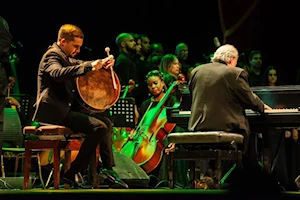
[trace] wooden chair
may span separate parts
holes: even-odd
[[[45,125],[37,128],[34,126],[25,126],[23,129],[23,133],[25,136],[24,174],[24,184],[23,189],[26,190],[29,188],[30,175],[31,165],[31,155],[33,151],[51,150],[54,159],[53,164],[53,171],[54,189],[59,189],[60,179],[60,163],[61,161],[60,156],[60,152],[63,151],[65,152],[64,168],[65,171],[69,169],[71,164],[71,151],[79,150],[81,145],[72,146],[72,148],[70,148],[69,142],[73,140],[84,140],[84,135],[80,133],[75,133],[69,128],[64,126],[52,125]],[[99,152],[99,148],[97,148],[96,155],[96,160],[97,161],[93,162],[93,166],[94,188],[98,188],[98,182],[96,178],[96,170],[98,162]],[[65,188],[69,188],[67,184]]]
[[[2,158],[1,159],[1,163],[2,167],[4,170],[4,164],[2,159],[15,159],[15,163],[14,168],[15,166],[14,173],[15,178],[17,175],[19,165],[19,161],[20,159],[24,159],[24,156],[25,148],[15,148],[5,147],[1,149],[4,152],[2,156],[4,157]],[[39,158],[39,154],[38,152],[34,155],[32,155],[32,158],[36,158],[39,170],[39,174],[41,174],[41,167]],[[2,173],[2,177],[5,177],[5,171],[3,170]]]
[[[190,177],[195,181],[195,161],[198,160],[204,160],[202,159],[210,160],[214,159],[216,164],[216,169],[215,173],[218,184],[220,184],[221,179],[222,175],[222,160],[236,160],[236,166],[241,168],[242,162],[242,152],[239,148],[242,146],[244,137],[240,134],[224,132],[225,131],[211,131],[207,132],[191,132],[175,133],[171,133],[167,136],[170,143],[175,143],[175,145],[184,145],[185,151],[176,151],[171,152],[167,155],[169,182],[169,187],[173,190],[175,185],[174,182],[175,160],[189,160],[194,162],[190,162],[191,171]],[[192,188],[194,188],[194,184],[192,184]]]

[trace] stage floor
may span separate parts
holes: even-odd
[[[41,189],[19,190],[13,189],[15,190],[0,190],[0,198],[5,200],[8,199],[18,199],[18,200],[26,198],[32,200],[38,199],[39,200],[45,200],[49,199],[54,200],[54,198],[67,199],[74,198],[78,199],[82,198],[102,200],[113,199],[128,199],[132,200],[144,198],[156,200],[158,199],[169,200],[167,199],[174,200],[181,199],[185,200],[194,198],[206,200],[207,199],[248,199],[259,196],[260,195],[254,194],[239,194],[231,191],[225,190],[208,190],[186,189],[119,189],[60,189],[56,190],[52,189]],[[300,199],[300,192],[292,192],[284,191],[279,195],[265,194],[261,194],[265,197],[272,198],[272,200],[277,199]]]

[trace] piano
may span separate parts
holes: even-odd
[[[298,127],[300,127],[300,85],[291,85],[287,86],[268,86],[252,87],[253,92],[259,96],[265,103],[274,109],[261,114],[250,110],[245,110],[250,126],[251,130],[256,131],[260,131],[261,128],[276,129],[288,129]],[[179,104],[179,107],[175,108],[166,108],[168,122],[177,124],[182,127],[187,128],[189,118],[191,111],[183,108]],[[185,108],[188,106],[184,106]]]
[[[263,114],[249,110],[245,110],[251,129],[254,131],[261,131],[260,128],[279,129],[291,129],[296,127],[300,127],[300,110],[297,108],[288,108],[286,109],[275,109],[271,111],[267,111]],[[184,111],[177,108],[167,108],[167,118],[169,123],[175,123],[180,126],[186,128],[188,123],[189,117],[192,111]]]
[[[284,130],[300,127],[300,85],[288,85],[284,86],[269,86],[251,87],[252,91],[260,97],[265,103],[274,109],[270,111],[267,111],[263,114],[255,112],[251,110],[245,110],[250,126],[251,132],[262,133],[269,133],[270,130],[279,130],[280,135],[279,139],[276,143],[276,149],[274,155],[273,161],[271,167],[271,172],[273,171],[278,159],[280,146],[284,137]],[[191,111],[185,108],[191,108],[186,105],[190,102],[190,98],[187,102],[182,102],[185,106],[180,106],[176,108],[166,108],[167,120],[171,123],[175,123],[183,128],[187,128],[189,118]],[[294,166],[289,166],[287,171],[293,171]],[[291,176],[298,175],[296,171],[296,173]],[[298,155],[297,151],[295,155]],[[299,169],[296,166],[295,169]]]

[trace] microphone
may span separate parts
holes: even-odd
[[[221,45],[219,40],[218,37],[214,37],[214,44],[216,48],[220,47]]]
[[[86,46],[84,46],[84,50],[85,49],[91,52],[92,50],[93,49]]]
[[[24,47],[22,43],[19,41],[17,41],[17,45],[21,47],[22,49]],[[17,46],[13,44],[10,45],[10,46],[15,49],[17,49]]]
[[[23,48],[23,44],[19,41],[16,43],[22,48]]]

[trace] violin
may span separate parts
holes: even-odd
[[[7,96],[5,100],[6,107],[9,108],[13,108],[13,109],[18,111],[19,112],[20,112],[20,108],[21,106],[19,102],[14,97],[10,96],[11,90],[13,87],[15,83],[15,78],[13,77],[9,77],[9,83],[7,89]]]
[[[147,173],[151,172],[152,170],[156,168],[162,159],[164,147],[162,143],[163,139],[173,130],[176,124],[172,123],[167,123],[166,109],[165,109],[164,105],[169,97],[174,91],[175,87],[176,86],[184,82],[185,80],[183,76],[179,76],[179,80],[173,82],[166,92],[163,97],[156,106],[147,110],[133,134],[129,137],[127,141],[124,145],[121,150],[122,153],[131,158]]]
[[[127,94],[133,92],[131,91],[139,85],[134,83],[136,82],[132,79],[130,79],[127,86],[126,86],[124,91],[122,95],[122,98],[126,98]]]

